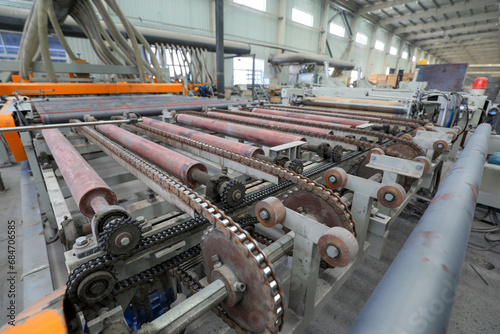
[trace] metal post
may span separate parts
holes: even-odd
[[[255,89],[255,54],[253,54],[252,57],[252,101],[254,101],[256,100]]]
[[[217,94],[218,98],[224,98],[224,17],[223,13],[224,5],[224,0],[216,0],[215,7],[216,29],[216,53],[217,75]]]
[[[357,318],[349,333],[441,333],[446,332],[451,313],[459,278],[464,261],[471,225],[487,152],[491,129],[490,124],[480,124],[426,211],[380,283]]]

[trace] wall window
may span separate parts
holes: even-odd
[[[233,0],[235,4],[236,3],[239,4],[258,10],[265,12],[266,10],[266,0]]]
[[[307,12],[294,7],[292,9],[292,21],[308,26],[312,27],[313,25],[313,15]]]
[[[416,62],[416,56],[413,56],[412,58],[412,62]]]
[[[252,85],[252,58],[248,57],[238,57],[233,59],[233,81],[234,85]],[[265,63],[263,59],[259,59],[255,58],[255,84],[264,84],[264,69]]]
[[[401,56],[403,60],[404,59],[408,59],[408,52],[404,51],[403,51]]]
[[[363,34],[358,32],[356,35],[356,42],[363,45],[367,45],[368,41],[368,37],[367,36]]]
[[[7,32],[0,32],[0,60],[16,60],[19,49],[21,38],[21,33]],[[66,53],[64,49],[57,38],[50,37],[48,38],[49,44],[49,49],[52,61],[55,62],[66,62],[67,60]]]
[[[385,44],[381,41],[380,40],[376,40],[375,45],[375,49],[377,50],[384,51]]]
[[[334,23],[330,23],[329,32],[334,35],[341,37],[344,37],[345,35],[345,28],[342,26]]]
[[[386,73],[384,74],[389,75],[390,73],[390,67],[387,67],[386,69]]]
[[[393,47],[391,47],[390,50],[390,54],[393,55],[397,55],[397,50],[398,52],[397,48]]]

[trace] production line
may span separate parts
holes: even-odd
[[[8,106],[28,106],[27,126],[32,132],[20,132],[24,148],[32,167],[47,217],[64,243],[67,284],[31,308],[38,316],[42,310],[54,310],[63,327],[60,332],[77,332],[84,329],[90,333],[124,332],[151,333],[165,330],[170,333],[181,332],[192,320],[211,310],[238,333],[301,333],[314,316],[349,277],[365,254],[379,259],[388,236],[388,228],[417,193],[436,194],[442,166],[463,134],[461,127],[447,128],[434,125],[423,119],[413,119],[384,114],[372,114],[298,106],[250,105],[231,106],[227,109],[211,104],[189,110],[183,104],[184,98],[164,108],[155,107],[155,98],[141,108],[130,99],[114,97],[115,105],[103,103],[77,105],[81,98],[56,99],[32,103],[13,101]],[[141,180],[140,198],[131,200],[112,190],[113,185]],[[92,167],[93,161],[107,156],[106,168],[124,170],[114,177],[102,178]],[[70,124],[61,124],[61,129],[51,129],[53,118]],[[78,211],[69,210],[70,197],[76,202]],[[54,176],[60,173],[62,179],[54,183]],[[62,112],[70,104],[72,111]]]

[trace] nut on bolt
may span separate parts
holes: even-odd
[[[244,292],[246,289],[246,284],[242,282],[235,282],[233,286],[233,290],[236,292]]]
[[[88,245],[89,243],[89,242],[86,236],[80,236],[82,237],[78,237],[75,241],[75,246],[80,247],[84,247]]]
[[[262,209],[259,214],[262,219],[266,221],[269,220],[270,216],[270,214],[268,210],[264,209]]]

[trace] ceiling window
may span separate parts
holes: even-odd
[[[390,54],[393,55],[397,55],[397,50],[398,52],[397,48],[393,47],[391,47],[390,50]]]
[[[266,0],[233,0],[235,4],[236,3],[239,4],[258,10],[265,12],[266,10]]]
[[[380,40],[376,40],[375,45],[375,49],[377,50],[384,51],[385,44],[381,41]]]
[[[313,26],[313,15],[305,11],[299,9],[293,6],[292,11],[292,21],[311,27]]]
[[[367,45],[368,41],[368,37],[367,36],[363,34],[358,32],[356,35],[356,42],[363,45]]]
[[[408,59],[408,52],[404,51],[403,51],[401,56],[403,60],[404,59]]]
[[[342,26],[334,23],[330,23],[329,32],[334,35],[341,37],[344,37],[345,35],[345,28]]]

